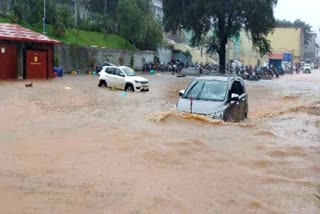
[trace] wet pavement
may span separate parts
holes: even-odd
[[[175,111],[179,90],[186,88],[192,78],[175,78],[170,75],[148,76],[151,87],[150,92],[124,94],[120,91],[97,87],[98,80],[92,76],[67,76],[61,79],[46,81],[36,81],[33,88],[24,88],[25,82],[0,82],[0,141],[1,145],[0,162],[0,205],[2,213],[217,213],[320,213],[320,201],[315,197],[320,181],[320,71],[314,71],[312,75],[290,75],[271,81],[247,82],[250,112],[248,121],[238,124],[223,123],[194,115],[180,114]]]

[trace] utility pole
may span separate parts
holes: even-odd
[[[46,0],[44,0],[44,9],[43,24],[43,34],[46,35],[47,34],[46,29]]]

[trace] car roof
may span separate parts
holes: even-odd
[[[130,67],[124,66],[117,66],[120,68],[128,68]]]
[[[111,68],[130,68],[126,66],[121,66],[111,65],[109,66],[104,66],[102,67]]]
[[[235,80],[240,81],[244,80],[240,77],[234,76],[201,76],[203,77],[199,77],[194,80],[203,80],[214,81],[212,80],[219,81],[223,81],[227,82]]]
[[[103,66],[103,70],[105,68],[114,68],[118,66]]]

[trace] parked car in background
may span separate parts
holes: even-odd
[[[311,68],[312,70],[316,68],[315,67],[314,63],[311,63]]]
[[[200,77],[193,80],[187,89],[179,92],[180,98],[177,104],[177,109],[182,112],[193,113],[208,116],[215,119],[219,119],[230,122],[238,122],[243,120],[248,117],[248,97],[243,79],[239,77],[223,77],[211,76],[209,77]]]
[[[311,74],[311,70],[312,70],[311,64],[305,63],[303,66],[303,73]]]
[[[99,74],[101,70],[102,70],[104,66],[115,66],[115,65],[111,63],[106,61],[107,62],[100,63],[102,62],[97,62],[94,67],[94,71],[95,70],[97,74]]]
[[[98,86],[101,87],[109,87],[123,90],[132,92],[137,91],[149,91],[149,81],[146,79],[137,75],[131,68],[123,66],[104,66],[99,75],[99,82]]]
[[[236,68],[240,68],[244,65],[242,63],[237,60],[230,60],[231,66],[233,70],[236,70]]]

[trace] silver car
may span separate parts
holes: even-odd
[[[243,120],[248,117],[248,97],[243,79],[239,77],[225,77],[214,76],[210,77],[200,77],[193,80],[186,90],[182,90],[179,94],[181,98],[178,102],[177,107],[179,111],[204,115],[211,117],[215,119],[219,119],[230,122],[238,122]]]

